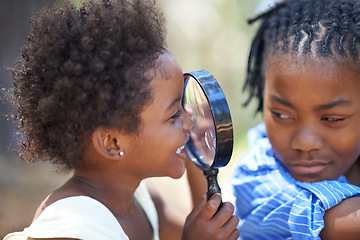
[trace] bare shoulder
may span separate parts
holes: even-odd
[[[40,204],[36,211],[34,216],[33,221],[39,217],[39,216],[49,204],[49,199],[51,195],[50,193]],[[31,239],[30,237],[29,239]]]
[[[86,195],[85,193],[75,186],[74,185],[71,181],[68,181],[62,186],[51,193],[42,201],[36,211],[33,221],[49,206],[53,203],[61,199],[63,199],[68,197]]]
[[[326,240],[337,239],[347,240],[350,239],[359,239],[360,233],[360,197],[352,197],[344,200],[340,203],[334,207],[326,211],[324,217],[325,226],[320,235],[321,239],[328,239]]]

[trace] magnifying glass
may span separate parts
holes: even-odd
[[[214,76],[205,70],[199,70],[184,74],[184,88],[183,105],[184,109],[191,118],[193,122],[193,128],[189,131],[190,135],[190,139],[185,145],[189,158],[203,171],[208,183],[207,197],[208,201],[214,193],[222,193],[217,180],[218,168],[226,166],[230,160],[233,149],[233,130],[230,112],[227,102],[222,90]]]

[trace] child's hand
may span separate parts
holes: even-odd
[[[239,221],[237,217],[233,215],[234,207],[231,203],[227,202],[223,203],[221,209],[217,212],[219,206],[221,202],[221,198],[220,194],[214,194],[207,203],[205,197],[198,202],[197,202],[192,211],[188,216],[185,223],[182,236],[182,240],[204,240],[209,239],[213,240],[220,239],[222,240],[227,239],[237,239],[240,233],[236,228]],[[214,216],[215,212],[217,214]]]

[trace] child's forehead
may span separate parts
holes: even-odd
[[[286,70],[286,68],[297,68],[295,69],[306,71],[310,69],[319,69],[319,70],[328,68],[330,69],[335,67],[337,70],[345,72],[350,71],[354,74],[359,74],[360,78],[360,64],[349,59],[343,58],[338,56],[326,57],[317,56],[305,54],[295,54],[288,53],[284,54],[270,54],[267,59],[265,67],[266,72],[270,68],[274,68]]]
[[[157,80],[166,81],[172,77],[180,75],[182,79],[183,74],[180,66],[172,55],[166,51],[163,51],[155,62],[154,67],[148,71],[148,76],[152,81],[153,82],[157,82]]]
[[[352,89],[360,90],[360,72],[347,64],[329,59],[321,58],[323,59],[305,58],[296,58],[284,55],[272,56],[264,73],[265,83],[278,84],[285,82],[281,80],[285,80],[286,84],[296,84],[300,81],[317,88],[321,87],[339,86],[332,89],[335,90],[343,85],[351,86]]]

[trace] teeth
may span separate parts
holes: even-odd
[[[181,147],[177,149],[176,153],[178,154],[182,153],[181,152],[184,148],[184,146],[181,146]]]

